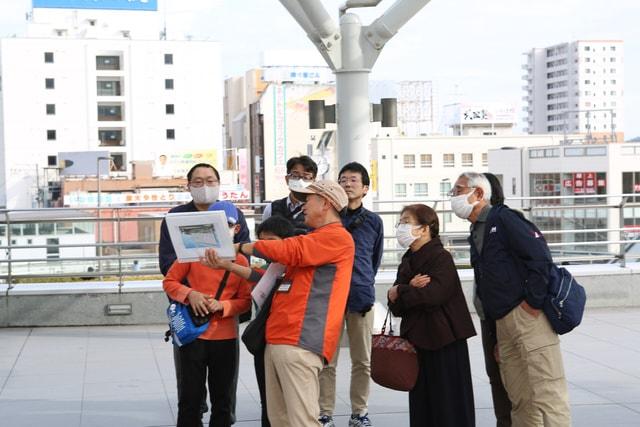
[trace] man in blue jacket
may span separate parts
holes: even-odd
[[[525,221],[521,214],[504,205],[490,206],[491,193],[490,182],[481,174],[468,172],[460,176],[451,192],[451,206],[456,216],[471,221],[470,252],[478,293],[485,315],[496,321],[497,348],[496,353],[502,379],[512,404],[511,418],[514,426],[571,426],[571,421],[567,387],[558,336],[553,330],[542,309],[548,290],[549,272],[552,261],[548,247],[542,235]]]
[[[210,205],[217,201],[219,196],[220,178],[218,171],[212,166],[206,163],[198,163],[191,168],[187,175],[187,186],[193,198],[191,202],[171,208],[168,213],[208,211]],[[161,224],[161,231],[159,245],[159,265],[162,275],[166,275],[170,268],[177,258],[176,253],[171,241],[166,223],[164,218]],[[250,233],[243,214],[238,208],[238,223],[241,229],[234,237],[234,243],[246,242],[250,241]],[[181,384],[180,353],[178,347],[174,344],[174,360],[176,372],[178,398],[180,396]],[[232,419],[235,419],[235,392],[233,392],[232,407]],[[208,410],[205,398],[202,404],[203,413]],[[237,371],[236,373],[235,385],[237,386]]]
[[[368,191],[370,183],[368,172],[364,166],[355,161],[344,166],[340,172],[338,181],[348,196],[348,206],[342,217],[343,226],[352,234],[355,245],[355,256],[345,319],[346,329],[348,336],[352,366],[351,373],[350,396],[352,411],[348,427],[372,426],[368,416],[368,401],[370,382],[371,339],[373,322],[373,305],[375,301],[375,277],[380,264],[383,250],[383,223],[379,216],[363,207],[362,200]],[[320,373],[320,423],[324,426],[334,427],[333,416],[336,393],[336,368],[339,352],[339,346],[334,358]]]

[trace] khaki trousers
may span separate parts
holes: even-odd
[[[553,331],[543,312],[536,318],[525,311],[521,306],[518,306],[496,323],[501,377],[512,405],[511,417],[513,426],[571,426],[571,421],[568,394],[558,335]]]
[[[347,313],[345,317],[346,330],[348,335],[351,363],[350,395],[352,414],[365,415],[368,411],[368,401],[370,385],[370,373],[371,343],[374,314],[373,308],[363,316],[361,313]],[[338,346],[332,361],[320,372],[320,414],[332,416],[335,408],[336,392],[336,369],[340,347]]]
[[[318,376],[323,364],[321,356],[296,346],[267,344],[265,352],[265,367],[267,406],[269,421],[273,427],[299,427],[322,426],[318,421],[319,415],[318,399],[319,393]]]

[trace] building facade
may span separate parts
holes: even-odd
[[[640,207],[632,205],[640,200],[640,177],[640,143],[611,144],[589,144],[557,145],[488,150],[489,169],[502,180],[506,197],[532,199],[528,201],[514,200],[510,205],[529,210],[531,219],[543,230],[556,230],[561,232],[545,235],[550,243],[576,243],[561,247],[572,254],[595,254],[607,251],[618,251],[617,245],[586,245],[582,242],[607,241],[617,241],[621,238],[637,236],[640,229]]]
[[[526,73],[523,77],[525,84],[523,88],[526,93],[524,97],[525,131],[531,134],[553,133],[558,134],[581,134],[580,139],[588,143],[599,142],[624,141],[624,116],[623,112],[624,78],[624,46],[622,40],[579,40],[573,42],[563,43],[543,48],[535,48],[525,53],[526,61],[523,67]]]
[[[0,206],[12,209],[45,206],[42,190],[64,165],[59,164],[58,153],[107,151],[112,160],[109,173],[112,178],[131,179],[133,161],[155,161],[159,176],[171,176],[164,163],[183,152],[209,150],[219,151],[222,147],[222,98],[220,46],[217,42],[167,38],[156,1],[137,2],[116,0],[85,2],[74,0],[34,0],[26,37],[0,39],[0,167]],[[88,4],[103,8],[84,8]]]

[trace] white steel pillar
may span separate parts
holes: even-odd
[[[353,8],[377,6],[381,0],[348,0],[339,8],[340,24],[339,29],[324,8],[320,0],[280,0],[281,4],[285,7],[307,34],[336,76],[337,104],[336,108],[338,168],[351,161],[357,161],[370,169],[370,103],[368,89],[370,72],[384,46],[408,20],[427,4],[431,0],[398,0],[384,13],[368,26],[362,26],[358,16],[347,11]]]

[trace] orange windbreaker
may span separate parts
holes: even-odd
[[[291,287],[285,291],[283,286],[275,294],[267,323],[266,334],[266,343],[295,345],[320,355],[330,362],[339,341],[349,290],[354,257],[354,244],[351,236],[341,223],[336,222],[317,228],[308,234],[280,240],[262,240],[254,243],[254,253],[258,256],[286,265],[285,281],[291,281]]]
[[[232,273],[228,277],[227,283],[219,299],[224,308],[222,312],[217,312],[212,318],[206,331],[197,338],[208,340],[217,340],[232,339],[237,337],[237,315],[247,311],[251,304],[251,286],[248,281]],[[163,287],[168,296],[174,300],[184,304],[189,304],[188,296],[191,291],[195,290],[214,297],[223,278],[225,271],[221,269],[214,269],[204,266],[198,262],[180,263],[176,261],[172,265],[163,282]],[[240,265],[248,266],[247,258],[239,254],[234,261]],[[186,286],[181,283],[185,277],[191,287]]]

